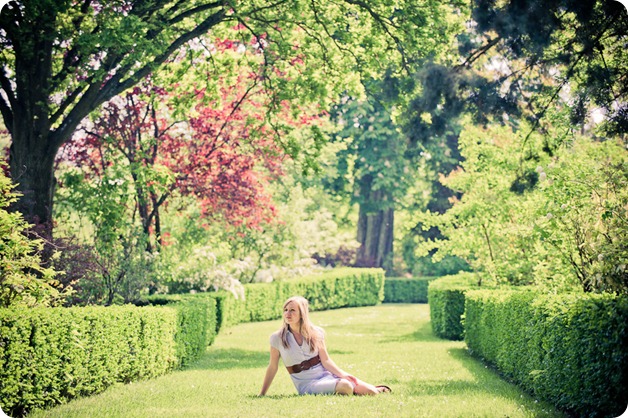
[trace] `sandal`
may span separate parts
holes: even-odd
[[[379,385],[375,387],[378,389],[379,393],[390,393],[392,392],[391,388],[385,385]]]

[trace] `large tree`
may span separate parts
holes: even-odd
[[[458,166],[460,158],[458,150],[459,115],[470,114],[474,124],[509,124],[516,130],[522,127],[527,130],[520,145],[519,164],[512,180],[511,191],[520,195],[537,186],[538,174],[527,162],[541,158],[542,154],[554,155],[561,144],[570,142],[578,131],[593,128],[593,116],[605,115],[604,121],[594,132],[601,136],[625,135],[628,130],[628,83],[625,46],[628,27],[625,10],[618,2],[598,0],[511,0],[507,1],[475,0],[471,2],[472,14],[466,30],[457,37],[461,60],[425,66],[418,74],[421,93],[409,101],[404,117],[404,130],[413,145],[429,154],[428,166],[433,178],[431,198],[424,207],[415,208],[441,214],[450,208],[453,192],[439,181],[438,176],[445,176]],[[442,239],[437,228],[427,228],[419,221],[406,238],[404,246],[412,256],[417,244],[423,240]],[[535,131],[544,135],[544,143],[540,146],[529,138]],[[560,126],[564,129],[558,133],[552,126]]]
[[[11,175],[22,195],[15,208],[40,227],[44,237],[51,237],[54,187],[54,160],[60,147],[68,141],[83,118],[108,100],[133,86],[167,60],[185,43],[209,31],[218,35],[224,27],[239,25],[246,29],[246,37],[240,40],[243,45],[253,45],[263,54],[266,66],[264,80],[277,95],[277,101],[298,97],[302,100],[325,97],[345,87],[348,71],[356,71],[369,74],[393,63],[399,68],[408,68],[413,64],[409,52],[418,48],[418,42],[437,44],[440,30],[430,24],[449,9],[438,1],[430,0],[419,5],[410,0],[397,2],[348,0],[338,2],[287,0],[212,1],[200,0],[179,1],[159,0],[149,2],[125,0],[35,0],[9,2],[0,16],[0,111],[11,137],[10,160]],[[299,59],[303,64],[300,71],[287,71],[286,65]],[[424,36],[433,29],[435,37]]]
[[[501,80],[520,94],[520,98],[534,129],[542,133],[546,130],[544,125],[552,122],[547,116],[561,106],[570,113],[572,127],[577,129],[590,122],[596,114],[606,116],[601,133],[610,136],[628,133],[628,58],[625,45],[628,38],[628,13],[625,7],[617,1],[595,0],[473,0],[472,17],[475,25],[466,42],[462,42],[462,51],[467,57],[463,67],[473,66],[480,57],[490,54],[499,59],[493,62],[493,66],[502,69]],[[557,141],[548,138],[544,148],[549,152],[558,145]],[[481,45],[476,43],[478,39],[482,40]]]
[[[359,206],[357,230],[357,240],[360,245],[358,249],[355,264],[362,267],[382,267],[392,273],[395,208],[399,208],[399,202],[404,196],[414,176],[406,138],[401,133],[392,120],[389,108],[372,95],[367,101],[346,97],[334,108],[333,118],[340,129],[333,140],[343,143],[342,149],[337,153],[337,165],[334,177],[323,180],[328,190],[334,195],[349,196],[350,202]]]

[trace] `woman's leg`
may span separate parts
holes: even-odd
[[[337,394],[346,395],[350,395],[354,393],[354,389],[353,384],[349,381],[345,379],[339,379],[337,383],[336,382],[335,393]]]
[[[357,379],[358,384],[353,388],[353,393],[357,395],[376,395],[380,393],[380,392],[375,386],[360,380],[361,379]]]

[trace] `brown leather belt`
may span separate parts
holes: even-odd
[[[314,357],[304,361],[302,363],[293,365],[291,366],[287,366],[287,369],[290,374],[298,373],[304,370],[307,370],[321,363],[320,356],[318,355]]]

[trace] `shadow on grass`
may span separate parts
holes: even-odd
[[[460,366],[470,372],[472,378],[463,380],[450,380],[445,378],[434,380],[429,380],[421,379],[415,380],[410,383],[411,394],[416,395],[455,395],[477,393],[491,394],[491,395],[515,399],[515,396],[509,396],[508,391],[510,384],[499,379],[493,378],[492,372],[486,369],[484,365],[474,358],[463,348],[453,348],[448,350],[448,354],[454,359],[460,362]]]
[[[331,355],[349,355],[354,354],[354,351],[341,350],[337,349],[328,349],[328,353]]]
[[[413,333],[384,339],[380,340],[379,343],[387,343],[410,342],[442,342],[443,340],[434,335],[432,329],[430,322],[423,322]]]
[[[409,382],[410,396],[450,396],[479,394],[491,398],[500,398],[520,404],[522,400],[521,391],[514,385],[503,380],[497,373],[474,358],[463,348],[452,348],[447,351],[451,357],[460,362],[460,367],[464,368],[471,374],[471,378],[467,380],[449,380],[445,379],[435,380],[419,379]],[[535,416],[561,417],[565,416],[549,405],[533,401],[526,408]]]
[[[247,395],[246,397],[250,399],[260,400],[264,399],[279,400],[294,398],[299,398],[304,396],[296,393],[293,394],[288,394],[270,395],[266,395],[262,397],[261,397],[257,395]]]
[[[252,351],[237,349],[210,349],[200,360],[190,366],[187,370],[215,370],[236,369],[259,368],[268,366],[269,354],[267,351]]]

